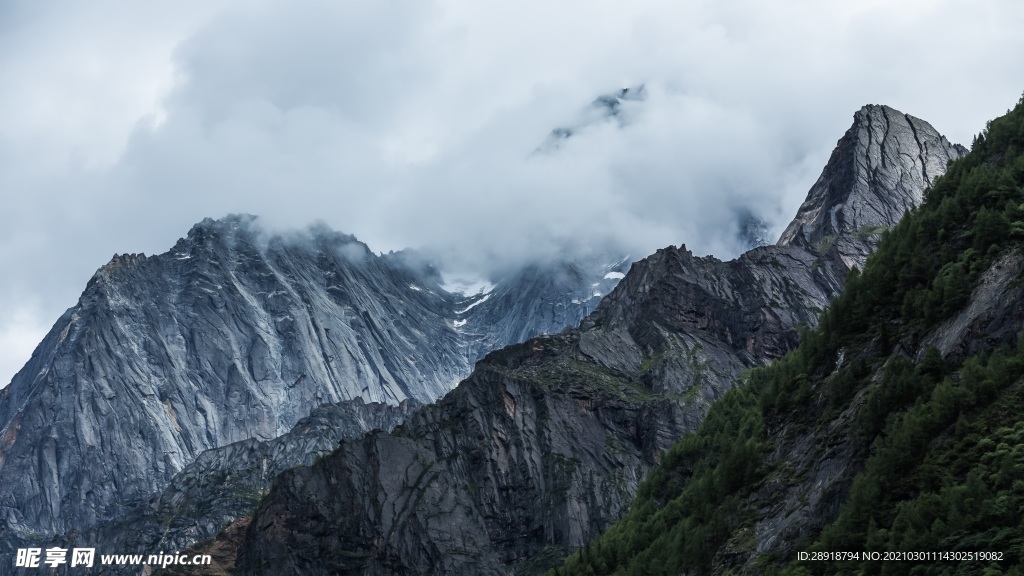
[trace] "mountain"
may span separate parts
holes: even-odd
[[[633,87],[626,87],[613,92],[600,95],[581,111],[576,120],[570,124],[553,129],[544,141],[533,153],[538,154],[546,154],[553,153],[558,150],[564,141],[593,126],[606,122],[614,122],[620,127],[625,125],[629,120],[624,112],[628,106],[646,101],[648,94],[644,84]]]
[[[368,403],[430,402],[444,395],[470,372],[473,362],[487,351],[540,333],[561,331],[566,322],[576,322],[595,307],[593,284],[609,290],[608,266],[561,262],[532,265],[499,279],[489,295],[468,297],[444,291],[439,271],[411,252],[377,256],[355,238],[320,227],[293,234],[268,234],[252,217],[234,216],[219,220],[204,219],[167,253],[151,256],[137,254],[115,255],[89,282],[78,303],[60,318],[24,367],[0,393],[0,540],[46,541],[68,531],[79,532],[131,514],[163,490],[203,452],[247,440],[266,442],[285,434],[317,407],[360,399]],[[337,439],[329,434],[321,439],[333,445]]]
[[[844,290],[792,354],[769,366],[751,372],[747,381],[717,402],[700,428],[672,448],[639,490],[627,516],[560,566],[554,574],[824,574],[909,573],[920,574],[1024,574],[1024,415],[1024,338],[1024,97],[1012,111],[990,123],[964,158],[953,163],[926,193],[923,204],[890,229],[860,272],[852,273]],[[793,226],[784,238],[803,241],[831,222],[813,216],[804,220],[819,226]]]
[[[741,246],[748,250],[770,244],[768,227],[766,223],[747,211],[742,211],[737,215],[738,223],[738,234],[737,236]]]
[[[501,277],[494,286],[490,286],[458,303],[454,327],[465,338],[468,346],[466,355],[473,364],[488,353],[510,343],[518,343],[540,334],[555,333],[568,326],[575,326],[595,309],[600,301],[624,276],[629,264],[629,257],[606,263],[589,258],[568,262],[549,262],[529,264]]]
[[[781,357],[798,344],[798,329],[812,327],[859,260],[833,248],[846,245],[847,228],[839,228],[834,243],[805,245],[785,235],[778,245],[757,248],[730,262],[695,257],[684,248],[669,247],[633,264],[626,276],[578,327],[488,354],[456,389],[394,430],[342,441],[337,451],[311,465],[283,473],[253,515],[247,529],[222,540],[237,548],[238,571],[248,574],[391,574],[395,573],[480,574],[535,573],[560,562],[565,553],[583,546],[624,514],[644,475],[655,466],[667,447],[700,424],[712,403],[740,380],[742,372]],[[828,213],[848,213],[857,233],[864,227],[880,228],[900,219],[902,206],[919,198],[932,168],[963,153],[923,122],[913,118],[913,127],[895,122],[882,132],[864,127],[892,110],[871,105],[858,112],[821,176],[837,203],[822,206]],[[867,178],[872,210],[863,210],[849,199],[862,197],[837,189],[840,182],[859,183],[843,176],[906,154],[923,159],[923,164],[885,162],[888,178]],[[817,222],[812,211],[802,211],[790,228],[807,230]],[[876,240],[874,232],[850,240],[872,245]],[[921,190],[889,184],[919,182]]]

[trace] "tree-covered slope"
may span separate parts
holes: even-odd
[[[924,203],[889,231],[862,271],[850,273],[843,294],[823,313],[819,326],[803,336],[800,347],[772,365],[749,372],[745,383],[715,403],[700,428],[677,443],[641,486],[627,516],[564,563],[554,574],[838,574],[1024,574],[1024,343],[1017,338],[1024,325],[1024,98],[1013,110],[991,123],[974,141],[970,155],[952,164],[926,194]],[[853,558],[798,561],[801,553],[848,552]],[[897,560],[875,560],[864,553],[896,553]],[[898,553],[926,553],[915,561]]]

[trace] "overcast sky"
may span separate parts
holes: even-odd
[[[7,383],[62,311],[74,304],[90,275],[116,252],[163,253],[197,221],[239,211],[259,215],[273,228],[303,227],[316,220],[359,237],[375,251],[430,245],[450,256],[452,267],[479,270],[565,245],[613,244],[639,257],[671,243],[724,258],[736,256],[735,211],[742,208],[760,216],[778,233],[793,214],[858,108],[867,103],[885,103],[928,121],[952,140],[968,144],[985,122],[1015,104],[1024,89],[1024,3],[1014,0],[969,3],[931,0],[915,2],[607,1],[349,0],[131,2],[126,0],[57,1],[5,0],[0,5],[0,388]],[[587,106],[597,95],[644,83],[647,100],[627,103],[621,121],[591,122],[551,153],[532,154],[554,127],[583,125]]]

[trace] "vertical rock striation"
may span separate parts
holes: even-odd
[[[843,270],[862,265],[876,245],[881,232],[896,224],[906,211],[920,204],[925,189],[937,177],[944,173],[948,162],[962,157],[968,152],[963,146],[952,144],[927,122],[882,105],[867,105],[856,113],[854,124],[839,142],[822,174],[812,187],[793,222],[786,229],[778,242],[779,246],[797,246],[818,255],[827,255],[838,262]]]
[[[406,400],[396,406],[380,403],[366,403],[358,399],[319,407],[300,421],[287,433],[272,440],[247,439],[204,452],[177,474],[163,491],[146,502],[137,504],[130,513],[92,529],[79,531],[60,542],[65,547],[95,547],[106,552],[117,551],[147,554],[159,550],[182,550],[198,542],[210,539],[239,519],[251,513],[279,473],[291,468],[312,465],[318,458],[332,451],[342,439],[359,437],[374,430],[389,431],[409,418],[421,406],[416,400]]]

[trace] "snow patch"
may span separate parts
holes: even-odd
[[[489,299],[491,295],[490,293],[486,293],[481,299],[475,301],[462,310],[457,310],[456,313],[460,315],[466,313],[471,309]]]
[[[619,269],[623,266],[630,261],[631,256],[627,254],[624,257],[617,261],[612,263],[606,264],[604,268],[606,270],[615,270]]]
[[[610,272],[604,275],[604,279],[611,279],[620,280],[624,278],[625,274],[618,272]]]
[[[423,289],[415,285],[411,284],[407,287],[412,290],[419,292],[423,290]]]
[[[454,326],[456,329],[460,328],[465,325],[468,321],[469,320],[454,320],[453,322]]]

